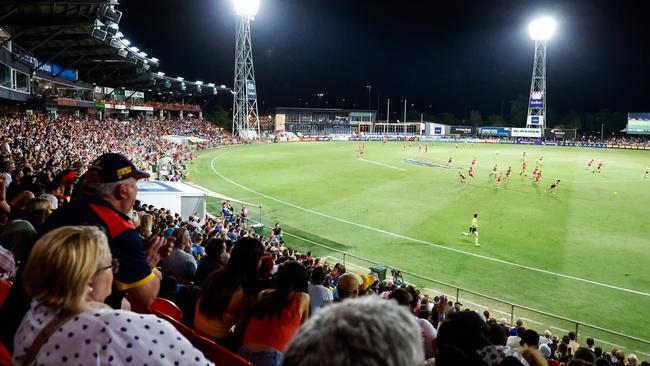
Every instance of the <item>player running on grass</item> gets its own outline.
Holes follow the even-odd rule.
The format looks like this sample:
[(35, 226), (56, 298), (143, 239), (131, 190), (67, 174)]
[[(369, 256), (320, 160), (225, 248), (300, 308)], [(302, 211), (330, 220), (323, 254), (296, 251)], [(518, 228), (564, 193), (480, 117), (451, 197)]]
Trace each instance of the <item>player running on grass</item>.
[(531, 174), (531, 182), (535, 180), (537, 175), (539, 171), (539, 169), (540, 168), (536, 167), (535, 168)]
[(492, 168), (492, 172), (490, 173), (489, 177), (496, 176), (497, 176), (497, 164), (495, 163)]
[(510, 181), (511, 176), (512, 172), (512, 170), (511, 166), (509, 166), (506, 172), (506, 180), (509, 181)]
[(471, 167), (473, 168), (475, 166), (476, 162), (476, 158), (474, 158), (471, 163)]
[(538, 160), (538, 163), (540, 166), (543, 165), (544, 156), (542, 155), (541, 154)]
[(463, 235), (469, 238), (474, 237), (475, 239), (475, 246), (480, 246), (479, 242), (478, 244), (478, 239), (479, 235), (478, 230), (479, 225), (477, 220), (478, 214), (475, 213), (472, 220), (471, 225), (469, 229), (469, 233), (465, 232), (462, 232), (461, 235)]
[(526, 152), (524, 151), (522, 155), (521, 161), (525, 161), (526, 159)]
[(525, 160), (522, 164), (522, 170), (520, 174), (520, 176), (527, 176), (526, 170), (527, 166), (527, 164)]
[(555, 194), (559, 185), (560, 181), (559, 179), (558, 179), (553, 182), (555, 183), (552, 183), (549, 189), (545, 189), (545, 193), (546, 192), (550, 191)]
[(642, 178), (645, 179), (649, 178), (650, 176), (650, 165), (646, 167), (645, 173)]
[(600, 160), (597, 166), (596, 170), (593, 170), (592, 173), (597, 173), (595, 172), (601, 173), (602, 168), (603, 166), (603, 162), (601, 161)]
[(503, 178), (502, 177), (502, 173), (499, 173), (499, 174), (496, 179), (496, 184), (497, 188), (500, 187)]
[(448, 164), (451, 164), (452, 162), (452, 156), (450, 156), (448, 160)]
[(535, 183), (539, 183), (541, 181), (542, 175), (542, 171), (540, 170), (538, 170), (537, 175), (535, 177)]
[(460, 182), (461, 184), (466, 182), (466, 177), (461, 173), (463, 172), (459, 172), (459, 176)]
[(591, 170), (594, 162), (594, 159), (591, 159), (587, 164), (587, 169), (590, 170)]
[(473, 167), (470, 167), (469, 171), (468, 172), (468, 176), (473, 179), (474, 179), (474, 172)]

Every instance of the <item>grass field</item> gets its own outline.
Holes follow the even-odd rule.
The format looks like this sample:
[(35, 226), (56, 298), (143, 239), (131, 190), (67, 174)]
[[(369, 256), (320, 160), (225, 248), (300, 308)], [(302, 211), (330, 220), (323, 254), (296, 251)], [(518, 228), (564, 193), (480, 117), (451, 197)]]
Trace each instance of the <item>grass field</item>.
[[(586, 148), (473, 144), (434, 144), (426, 153), (418, 151), (417, 143), (405, 150), (402, 143), (367, 143), (363, 160), (358, 159), (356, 142), (257, 144), (204, 152), (190, 167), (193, 181), (216, 192), (245, 201), (262, 204), (265, 223), (281, 222), (285, 230), (360, 256), (500, 299), (650, 340), (650, 277), (647, 272), (650, 261), (650, 180), (641, 179), (646, 166), (650, 164), (650, 152)], [(524, 150), (531, 172), (540, 154), (544, 155), (542, 183), (538, 185), (519, 175)], [(502, 172), (511, 164), (514, 172), (513, 179), (498, 188), (488, 174), (496, 159)], [(479, 213), (481, 247), (474, 247), (473, 241), (458, 235), (468, 229), (473, 213)], [(474, 156), (477, 160), (475, 181), (459, 184), (458, 171), (466, 172)], [(404, 163), (406, 159), (446, 164), (449, 156), (453, 156), (452, 169)], [(605, 166), (600, 174), (587, 170), (586, 164), (590, 159), (602, 160)], [(554, 179), (561, 179), (559, 190), (554, 194), (544, 192)], [(631, 349), (647, 355), (650, 349), (636, 343)], [(549, 323), (561, 329), (572, 326), (545, 319), (542, 327)], [(618, 338), (615, 344), (627, 342)]]

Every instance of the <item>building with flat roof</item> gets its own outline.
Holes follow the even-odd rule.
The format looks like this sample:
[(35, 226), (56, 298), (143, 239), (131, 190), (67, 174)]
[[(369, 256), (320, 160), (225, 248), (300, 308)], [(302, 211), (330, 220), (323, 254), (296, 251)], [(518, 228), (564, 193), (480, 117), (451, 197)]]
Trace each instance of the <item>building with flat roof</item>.
[(357, 132), (370, 132), (375, 121), (377, 110), (338, 109), (324, 108), (303, 108), (279, 107), (275, 109), (274, 126), (275, 131), (281, 131), (299, 133), (306, 135), (341, 134), (349, 134)]

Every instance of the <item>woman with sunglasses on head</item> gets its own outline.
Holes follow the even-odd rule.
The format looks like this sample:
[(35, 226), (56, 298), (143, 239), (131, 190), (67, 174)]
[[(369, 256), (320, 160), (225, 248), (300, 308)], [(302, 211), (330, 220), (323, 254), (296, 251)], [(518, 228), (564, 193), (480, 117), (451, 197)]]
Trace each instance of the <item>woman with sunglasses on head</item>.
[(22, 365), (107, 364), (174, 364), (212, 364), (198, 351), (170, 324), (152, 315), (144, 315), (122, 310), (114, 310), (104, 304), (104, 300), (111, 292), (113, 276), (119, 269), (119, 263), (112, 259), (105, 234), (96, 227), (86, 226), (66, 226), (52, 231), (42, 237), (35, 245), (28, 259), (24, 274), (24, 285), (26, 293), (33, 299), (30, 309), (23, 319), (14, 339), (14, 365)]

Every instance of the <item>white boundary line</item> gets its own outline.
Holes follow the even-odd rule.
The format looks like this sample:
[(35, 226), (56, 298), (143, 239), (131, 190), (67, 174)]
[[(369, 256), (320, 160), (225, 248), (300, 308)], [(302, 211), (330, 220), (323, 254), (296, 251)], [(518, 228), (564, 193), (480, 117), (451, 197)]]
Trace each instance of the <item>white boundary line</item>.
[(405, 169), (393, 166), (379, 162), (374, 161), (365, 159), (363, 158), (358, 158), (357, 160), (385, 167), (396, 170), (404, 172), (408, 171)]
[(563, 278), (620, 291), (650, 297), (650, 293), (624, 288), (595, 281), (573, 276), (515, 263), (500, 259), (452, 248), (399, 234), (357, 223), (319, 212), (290, 203), (264, 194), (242, 185), (230, 179), (218, 172), (214, 166), (214, 163), (217, 158), (216, 155), (211, 161), (210, 165), (213, 172), (221, 178), (230, 183), (242, 189), (252, 193), (287, 206), (291, 207), (336, 221), (344, 223), (408, 241), (414, 242), (429, 246), (434, 248), (441, 249), (465, 255), (514, 267)]
[[(462, 303), (470, 304), (482, 309), (490, 310), (493, 312), (508, 316), (510, 316), (510, 313), (496, 309), (470, 301), (464, 299)], [(551, 325), (542, 323), (528, 318), (522, 317), (518, 317), (518, 319), (521, 319), (527, 322), (537, 324), (545, 328), (549, 328), (561, 331), (561, 332), (567, 333), (570, 331), (568, 330)], [(598, 338), (594, 338), (595, 341), (613, 346), (620, 349), (625, 348), (629, 349), (628, 347), (624, 347)], [(444, 295), (444, 291), (437, 290), (428, 288), (423, 288), (423, 289), (433, 293), (438, 293)], [(350, 266), (365, 270), (366, 268), (353, 263), (349, 263), (346, 265)], [(337, 258), (333, 256), (326, 256), (322, 258), (332, 259), (338, 262), (342, 262), (342, 260)], [(650, 354), (640, 351), (635, 351), (635, 353), (643, 354), (650, 357)]]

